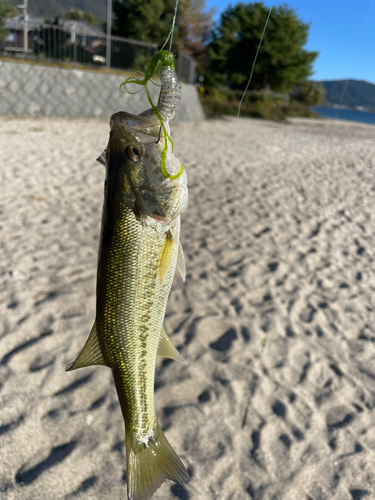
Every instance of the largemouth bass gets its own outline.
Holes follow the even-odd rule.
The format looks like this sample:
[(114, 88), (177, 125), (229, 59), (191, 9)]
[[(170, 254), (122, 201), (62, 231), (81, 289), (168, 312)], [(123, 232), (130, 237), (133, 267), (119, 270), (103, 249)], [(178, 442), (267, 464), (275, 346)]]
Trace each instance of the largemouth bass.
[(187, 470), (168, 442), (157, 421), (154, 406), (154, 375), (157, 355), (185, 362), (181, 355), (172, 347), (163, 327), (166, 306), (176, 267), (185, 275), (183, 256), (179, 241), (180, 229), (180, 214), (187, 208), (187, 178), (181, 163), (174, 157), (171, 140), (165, 146), (166, 136), (161, 133), (160, 116), (169, 138), (169, 120), (174, 117), (181, 94), (181, 87), (172, 66), (161, 70), (161, 93), (159, 104), (137, 116), (124, 112), (118, 112), (111, 117), (108, 147), (98, 159), (106, 168), (101, 237), (98, 261), (96, 319), (86, 344), (76, 360), (67, 366), (67, 370), (93, 365), (105, 365), (111, 367), (125, 423), (125, 436), (127, 463), (128, 500), (147, 500), (167, 478), (184, 484), (190, 479)]

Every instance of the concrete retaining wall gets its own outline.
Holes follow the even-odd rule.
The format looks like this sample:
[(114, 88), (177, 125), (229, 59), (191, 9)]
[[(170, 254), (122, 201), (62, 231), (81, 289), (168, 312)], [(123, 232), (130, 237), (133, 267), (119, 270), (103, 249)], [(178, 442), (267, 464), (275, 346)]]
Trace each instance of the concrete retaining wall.
[[(51, 117), (78, 118), (108, 118), (117, 111), (126, 111), (136, 115), (150, 107), (144, 91), (134, 95), (120, 92), (119, 86), (127, 77), (117, 73), (102, 73), (92, 70), (71, 69), (23, 63), (0, 61), (0, 115), (4, 116)], [(181, 105), (174, 121), (187, 122), (198, 122), (205, 118), (199, 101), (197, 91), (193, 85), (183, 84)], [(159, 88), (150, 84), (152, 97), (155, 103), (159, 93)]]

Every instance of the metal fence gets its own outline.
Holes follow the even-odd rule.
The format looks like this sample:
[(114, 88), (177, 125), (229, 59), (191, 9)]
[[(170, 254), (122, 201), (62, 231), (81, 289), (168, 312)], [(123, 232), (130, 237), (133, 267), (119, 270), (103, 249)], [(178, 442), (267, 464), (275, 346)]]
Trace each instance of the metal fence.
[[(38, 24), (34, 23), (28, 27), (27, 52), (25, 54), (22, 23), (9, 25), (7, 38), (0, 43), (0, 54), (39, 60), (47, 60), (53, 62), (63, 62), (94, 67), (110, 67), (118, 69), (127, 69), (144, 71), (146, 64), (159, 48), (155, 43), (144, 42), (115, 36), (110, 36), (110, 60), (107, 65), (106, 56), (107, 36), (102, 32), (86, 23), (78, 22), (70, 22), (70, 30), (58, 25)], [(194, 59), (180, 51), (178, 55), (176, 70), (180, 80), (187, 83), (195, 83), (195, 66)]]
[[(4, 41), (0, 43), (0, 52), (6, 55), (14, 55), (20, 57), (25, 57), (37, 60), (48, 60), (54, 62), (64, 62), (89, 66), (106, 67), (106, 53), (107, 37), (89, 29), (82, 29), (82, 22), (78, 30), (73, 22), (72, 29), (67, 30), (55, 25), (43, 24), (28, 30), (27, 53), (25, 55), (23, 33), (20, 29), (8, 30), (8, 35)], [(111, 59), (110, 64), (111, 68), (144, 70), (144, 64), (157, 52), (157, 44), (111, 36)]]
[(185, 53), (179, 50), (177, 60), (176, 71), (179, 81), (187, 83), (195, 83), (196, 79), (195, 74), (195, 62), (193, 58)]

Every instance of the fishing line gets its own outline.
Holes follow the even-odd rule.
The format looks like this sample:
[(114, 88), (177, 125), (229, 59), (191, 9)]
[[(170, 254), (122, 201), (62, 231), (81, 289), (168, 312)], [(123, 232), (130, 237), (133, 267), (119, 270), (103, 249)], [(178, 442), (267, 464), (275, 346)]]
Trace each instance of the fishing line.
[[(346, 93), (348, 83), (348, 79), (346, 79), (340, 98), (338, 108), (336, 108), (335, 117), (335, 119), (338, 119), (338, 114), (340, 109), (342, 109), (341, 107), (344, 97)], [(365, 27), (366, 29), (367, 21), (368, 17), (372, 7), (373, 1), (374, 0), (370, 0), (369, 3), (367, 11), (363, 24), (363, 28), (361, 32), (362, 34)]]
[(179, 0), (176, 0), (175, 8), (174, 13), (172, 24), (172, 27), (170, 31), (166, 40), (160, 50), (161, 51), (163, 50), (169, 39), (170, 39), (169, 52), (171, 52), (173, 36), (175, 26), (175, 22), (177, 13), (177, 11)]
[(367, 27), (367, 23), (371, 9), (372, 9), (373, 0), (370, 0), (369, 3), (366, 15), (365, 14), (364, 26)]
[[(171, 52), (172, 46), (173, 35), (177, 13), (178, 4), (178, 0), (176, 0), (174, 14), (172, 23), (172, 27), (163, 46), (151, 59), (147, 65), (143, 79), (131, 77), (127, 78), (120, 86), (120, 91), (124, 87), (124, 91), (133, 94), (138, 92), (132, 92), (127, 89), (127, 84), (135, 84), (143, 86), (145, 90), (147, 98), (155, 115), (160, 123), (158, 138), (155, 142), (159, 143), (162, 131), (164, 138), (164, 147), (161, 153), (161, 170), (164, 176), (169, 179), (176, 179), (183, 173), (184, 169), (182, 164), (179, 172), (175, 175), (168, 174), (166, 167), (166, 162), (168, 147), (168, 140), (172, 148), (173, 154), (173, 142), (164, 124), (164, 120), (159, 111), (153, 103), (148, 85), (149, 81), (156, 85), (152, 80), (154, 74), (159, 63), (161, 63), (163, 68), (169, 68), (175, 76), (167, 76), (167, 81), (162, 82), (158, 103), (161, 103), (162, 91), (166, 94), (166, 98), (169, 108), (174, 108), (176, 105), (176, 97), (172, 94), (177, 92), (179, 101), (181, 86), (176, 78), (174, 71), (174, 57)], [(169, 109), (169, 113), (166, 114), (165, 120), (168, 122), (175, 114), (174, 110)], [(169, 50), (162, 50), (170, 38), (170, 43)]]
[[(170, 54), (172, 50), (172, 44), (174, 31), (176, 18), (177, 14), (177, 11), (179, 0), (176, 0), (175, 8), (174, 13), (171, 30), (166, 41), (162, 47), (161, 49), (162, 51), (168, 40), (170, 37), (169, 50)], [(161, 136), (161, 132), (162, 128), (160, 125), (159, 135), (158, 140), (155, 142), (158, 143), (159, 141)], [(160, 91), (158, 101), (159, 104), (161, 97), (161, 89)]]
[(255, 66), (259, 51), (268, 23), (273, 7), (271, 7), (269, 11), (268, 15), (261, 37), (254, 60), (250, 76), (244, 92), (242, 96), (239, 104), (237, 117), (241, 116), (240, 115), (240, 111), (243, 100), (250, 84), (253, 74)]
[(174, 13), (170, 38), (169, 51), (170, 53), (172, 49), (172, 44), (174, 31), (176, 18), (177, 14), (177, 11), (179, 0), (176, 0), (175, 8)]
[(341, 106), (343, 101), (344, 95), (345, 95), (348, 83), (348, 78), (345, 82), (340, 98), (339, 104), (338, 106), (340, 107), (336, 108), (335, 119), (338, 119), (338, 113), (340, 108), (341, 110)]

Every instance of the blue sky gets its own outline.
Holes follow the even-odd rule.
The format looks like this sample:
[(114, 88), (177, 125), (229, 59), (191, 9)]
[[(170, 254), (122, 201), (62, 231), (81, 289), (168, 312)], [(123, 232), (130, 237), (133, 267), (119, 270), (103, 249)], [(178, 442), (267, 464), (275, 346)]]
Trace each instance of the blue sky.
[[(311, 23), (309, 38), (306, 49), (320, 52), (314, 66), (314, 73), (311, 78), (315, 80), (333, 80), (350, 78), (375, 83), (375, 0), (299, 0), (273, 1), (265, 0), (264, 3), (269, 7), (273, 5), (277, 6), (286, 3), (296, 11), (299, 18), (306, 22)], [(230, 2), (226, 0), (206, 0), (207, 8), (216, 7), (217, 13), (215, 19), (219, 20), (221, 12), (225, 10), (227, 6), (236, 4), (237, 0)]]

